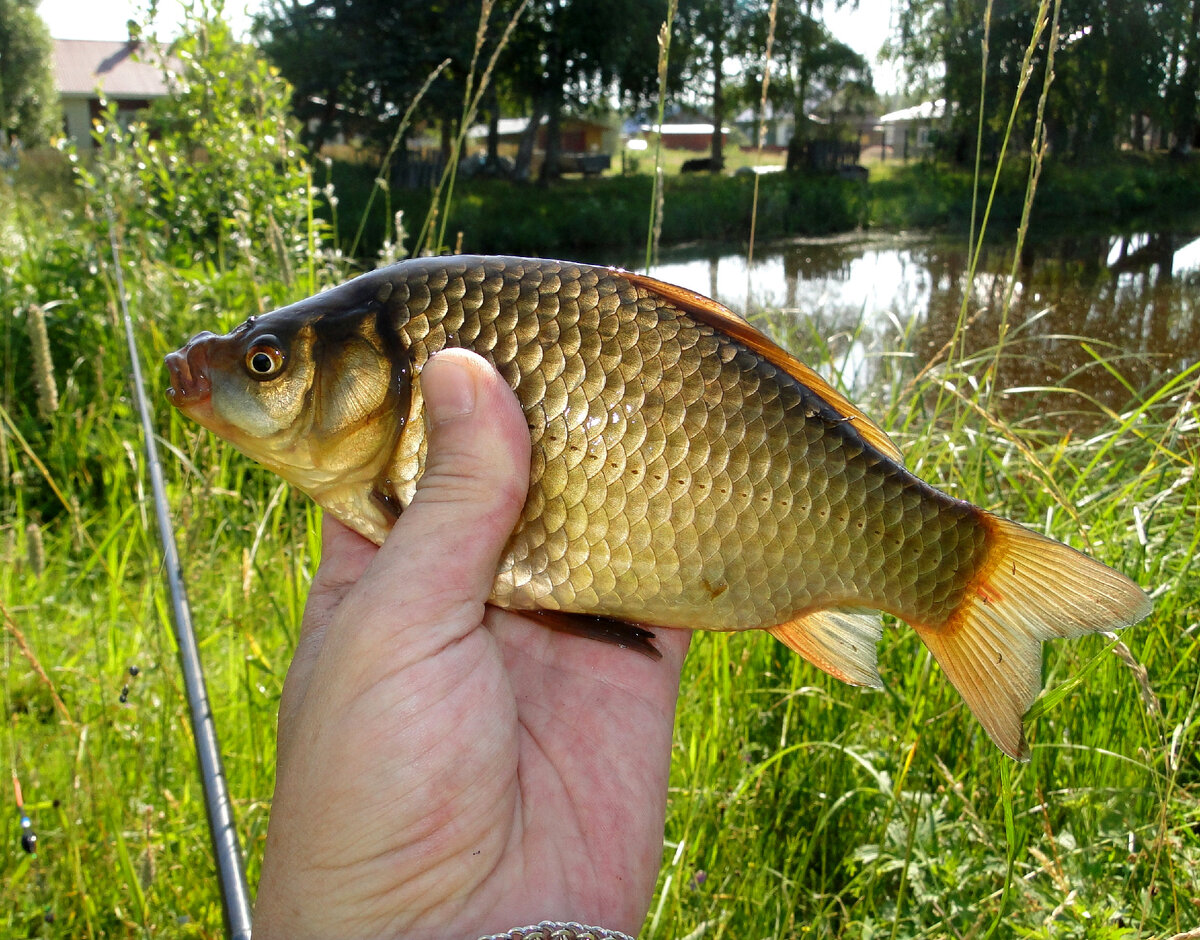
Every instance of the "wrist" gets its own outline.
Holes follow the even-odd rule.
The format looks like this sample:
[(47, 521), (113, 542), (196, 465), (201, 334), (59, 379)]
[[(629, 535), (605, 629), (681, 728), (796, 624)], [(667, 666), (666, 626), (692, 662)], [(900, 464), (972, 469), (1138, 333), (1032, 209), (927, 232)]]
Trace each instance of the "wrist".
[(504, 933), (480, 937), (479, 940), (636, 940), (623, 932), (595, 926), (590, 926), (572, 922), (558, 922), (544, 921), (539, 924), (516, 928)]

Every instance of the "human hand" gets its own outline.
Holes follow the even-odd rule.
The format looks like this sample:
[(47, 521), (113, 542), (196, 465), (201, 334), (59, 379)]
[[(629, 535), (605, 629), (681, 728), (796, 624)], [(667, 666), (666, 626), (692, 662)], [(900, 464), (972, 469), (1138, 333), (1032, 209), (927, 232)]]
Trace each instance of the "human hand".
[(648, 910), (660, 863), (674, 709), (688, 632), (656, 630), (662, 660), (550, 630), (519, 615), (485, 606), (500, 555), (518, 517), (528, 486), (529, 438), (521, 408), (499, 375), (478, 356), (450, 349), (432, 359), (421, 375), (430, 429), (428, 465), (414, 499), (380, 549), (326, 516), (321, 561), (312, 586), (298, 647), (284, 687), (279, 720), (277, 779), (256, 907), (255, 938), (473, 938), (546, 919), (582, 921), (635, 933)]

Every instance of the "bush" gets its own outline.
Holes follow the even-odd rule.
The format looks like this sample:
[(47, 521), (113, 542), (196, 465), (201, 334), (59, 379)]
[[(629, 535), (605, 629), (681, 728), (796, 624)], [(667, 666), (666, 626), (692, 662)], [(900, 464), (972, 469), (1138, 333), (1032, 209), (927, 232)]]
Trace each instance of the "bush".
[[(99, 149), (89, 160), (71, 152), (73, 199), (51, 190), (64, 184), (62, 174), (47, 162), (32, 175), (23, 168), (11, 181), (11, 198), (0, 198), (0, 308), (6, 312), (0, 338), (4, 357), (3, 406), (19, 435), (37, 452), (50, 457), (49, 475), (85, 502), (104, 486), (105, 473), (89, 452), (95, 443), (86, 430), (100, 426), (124, 428), (126, 440), (138, 437), (123, 381), (128, 365), (112, 273), (111, 227), (121, 245), (125, 282), (137, 322), (152, 390), (161, 354), (201, 326), (217, 329), (317, 290), (326, 275), (341, 277), (312, 218), (311, 176), (289, 114), (289, 88), (252, 49), (235, 42), (226, 23), (203, 13), (189, 17), (186, 33), (171, 48), (180, 70), (170, 76), (171, 95), (156, 104), (144, 120), (123, 128), (109, 107), (95, 133)], [(43, 472), (26, 464), (23, 448), (0, 428), (0, 505), (31, 508), (43, 520), (62, 511), (62, 501)], [(40, 369), (30, 369), (40, 324), (44, 324), (48, 353)], [(45, 407), (44, 388), (47, 373), (61, 395), (57, 413)]]
[(189, 12), (185, 33), (169, 50), (179, 69), (164, 68), (171, 94), (153, 105), (144, 122), (122, 128), (111, 105), (94, 133), (101, 152), (92, 167), (78, 163), (79, 178), (94, 203), (112, 210), (125, 228), (153, 241), (164, 261), (176, 266), (215, 262), (219, 270), (245, 263), (255, 270), (267, 259), (272, 270), (288, 283), (310, 255), (311, 172), (299, 144), (294, 120), (290, 116), (290, 87), (253, 47), (237, 43), (224, 20)]
[[(599, 251), (627, 250), (645, 244), (651, 195), (651, 177), (644, 175), (560, 180), (548, 186), (495, 180), (458, 180), (447, 229), (454, 243), (454, 233), (462, 231), (464, 252), (572, 256), (584, 261)], [(760, 178), (756, 238), (767, 239), (799, 235), (820, 235), (850, 230), (866, 222), (868, 202), (865, 186), (835, 177), (780, 173)], [(661, 244), (701, 241), (739, 241), (748, 239), (753, 205), (754, 178), (699, 175), (667, 178)], [(374, 169), (364, 164), (333, 161), (329, 176), (339, 198), (336, 217), (326, 208), (326, 220), (336, 223), (339, 245), (351, 246), (374, 182)], [(396, 210), (402, 210), (410, 231), (416, 231), (430, 208), (429, 191), (392, 189), (384, 200), (376, 199), (355, 253), (362, 258), (375, 256)]]

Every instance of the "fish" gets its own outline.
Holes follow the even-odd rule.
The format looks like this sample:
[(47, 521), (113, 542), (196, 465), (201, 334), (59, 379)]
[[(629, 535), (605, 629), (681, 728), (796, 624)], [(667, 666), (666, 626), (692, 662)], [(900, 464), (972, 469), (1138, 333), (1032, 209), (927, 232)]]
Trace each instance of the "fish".
[(527, 418), (532, 447), (529, 494), (499, 564), (488, 603), (567, 629), (656, 654), (653, 630), (667, 627), (714, 631), (764, 629), (818, 668), (852, 685), (881, 688), (876, 652), (886, 612), (912, 627), (1000, 750), (1018, 760), (1029, 759), (1022, 718), (1041, 691), (1042, 642), (1129, 626), (1149, 615), (1148, 594), (1126, 576), (1066, 545), (934, 488), (908, 471), (898, 448), (882, 429), (819, 374), (716, 301), (684, 288), (620, 269), (562, 261), (496, 256), (445, 256), (401, 261), (241, 324), (226, 335), (203, 332), (166, 357), (170, 400), (178, 409), (305, 493), (349, 527), (380, 545), (414, 495), (428, 452), (421, 386), (422, 367), (442, 348), (466, 347), (488, 360), (512, 388)]

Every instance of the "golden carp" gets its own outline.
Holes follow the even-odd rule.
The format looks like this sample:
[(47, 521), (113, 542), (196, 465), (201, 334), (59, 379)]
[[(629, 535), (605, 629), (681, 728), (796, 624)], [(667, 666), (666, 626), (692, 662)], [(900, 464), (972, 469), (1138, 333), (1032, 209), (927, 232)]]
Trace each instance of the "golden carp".
[(713, 630), (766, 629), (811, 662), (847, 683), (881, 686), (875, 658), (883, 610), (908, 622), (919, 635), (999, 747), (1014, 758), (1028, 757), (1021, 719), (1039, 692), (1042, 641), (1123, 627), (1149, 614), (1150, 599), (1126, 577), (1079, 552), (933, 489), (904, 469), (899, 451), (878, 427), (818, 375), (721, 305), (687, 290), (624, 271), (556, 261), (498, 257), (453, 256), (401, 262), (241, 325), (223, 337), (203, 332), (168, 358), (171, 401), (184, 412), (296, 486), (348, 525), (379, 544), (414, 493), (427, 453), (420, 376), (429, 357), (444, 347), (464, 346), (490, 360), (513, 389), (527, 417), (533, 445), (529, 496), (497, 572), (490, 602), (507, 609), (541, 613), (554, 626), (583, 614), (575, 628), (649, 650), (654, 626)]

